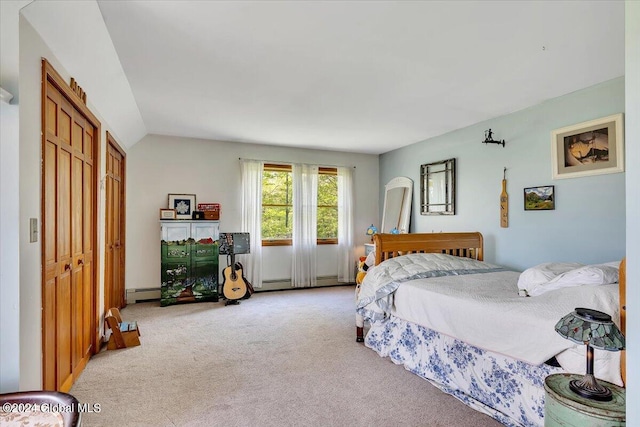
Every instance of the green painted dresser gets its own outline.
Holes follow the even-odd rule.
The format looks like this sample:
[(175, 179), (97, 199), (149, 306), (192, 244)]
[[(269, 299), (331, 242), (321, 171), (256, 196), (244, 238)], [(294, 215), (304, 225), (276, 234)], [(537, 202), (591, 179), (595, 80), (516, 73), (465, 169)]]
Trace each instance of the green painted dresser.
[(161, 228), (161, 306), (183, 303), (206, 301), (218, 302), (219, 246), (219, 221), (199, 220), (162, 220)]
[(605, 381), (598, 380), (599, 383), (607, 387), (612, 391), (613, 397), (608, 403), (584, 398), (573, 392), (569, 387), (570, 380), (581, 379), (582, 375), (568, 374), (555, 374), (548, 376), (545, 380), (545, 412), (544, 423), (545, 427), (617, 427), (626, 425), (626, 406), (625, 389)]

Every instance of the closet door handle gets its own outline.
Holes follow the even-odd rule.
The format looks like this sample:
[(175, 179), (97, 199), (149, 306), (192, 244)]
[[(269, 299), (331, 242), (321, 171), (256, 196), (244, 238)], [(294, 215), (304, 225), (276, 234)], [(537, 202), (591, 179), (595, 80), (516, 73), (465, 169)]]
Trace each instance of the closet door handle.
[(68, 263), (67, 264), (66, 263), (64, 267), (65, 271), (66, 271), (71, 269), (71, 265)]
[(83, 260), (81, 259), (79, 259), (77, 263), (79, 265), (83, 265)]

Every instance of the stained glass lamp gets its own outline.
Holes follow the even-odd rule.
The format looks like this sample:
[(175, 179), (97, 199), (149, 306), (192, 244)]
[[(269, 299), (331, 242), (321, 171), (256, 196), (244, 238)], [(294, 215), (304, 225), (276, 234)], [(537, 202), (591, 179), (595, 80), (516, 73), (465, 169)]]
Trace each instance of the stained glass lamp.
[(563, 337), (579, 344), (585, 344), (587, 348), (586, 373), (582, 379), (570, 381), (570, 389), (579, 395), (586, 398), (601, 401), (608, 401), (612, 399), (612, 392), (606, 387), (598, 383), (593, 373), (594, 359), (594, 348), (610, 351), (619, 351), (625, 349), (625, 339), (621, 332), (612, 320), (610, 315), (599, 311), (585, 308), (577, 308), (562, 318), (555, 326), (556, 332)]

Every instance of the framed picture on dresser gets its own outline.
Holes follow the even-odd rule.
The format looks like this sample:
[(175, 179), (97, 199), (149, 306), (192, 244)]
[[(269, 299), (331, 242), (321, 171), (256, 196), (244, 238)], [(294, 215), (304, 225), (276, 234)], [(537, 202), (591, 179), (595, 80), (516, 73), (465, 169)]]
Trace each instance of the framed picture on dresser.
[(176, 213), (175, 209), (162, 209), (161, 207), (159, 214), (161, 220), (169, 220), (176, 219)]
[(193, 212), (196, 210), (196, 198), (195, 194), (168, 194), (168, 209), (174, 209), (176, 213), (176, 219), (192, 219)]

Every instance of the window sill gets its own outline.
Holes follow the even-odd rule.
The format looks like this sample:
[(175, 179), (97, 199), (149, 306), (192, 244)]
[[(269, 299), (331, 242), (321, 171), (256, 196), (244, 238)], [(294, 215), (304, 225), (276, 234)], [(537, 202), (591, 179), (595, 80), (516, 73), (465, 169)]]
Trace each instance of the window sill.
[[(262, 240), (262, 247), (271, 246), (292, 246), (292, 239), (283, 239), (281, 240)], [(339, 240), (335, 239), (321, 239), (317, 240), (317, 245), (337, 245)]]

